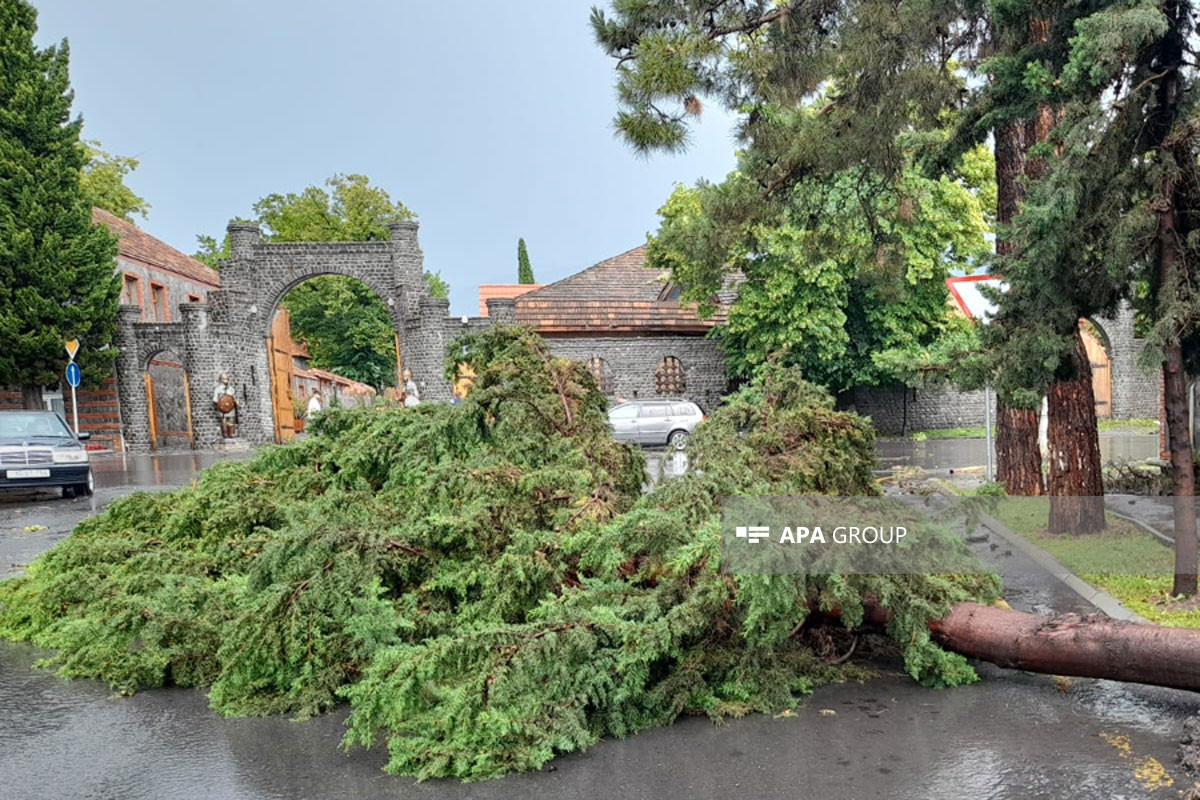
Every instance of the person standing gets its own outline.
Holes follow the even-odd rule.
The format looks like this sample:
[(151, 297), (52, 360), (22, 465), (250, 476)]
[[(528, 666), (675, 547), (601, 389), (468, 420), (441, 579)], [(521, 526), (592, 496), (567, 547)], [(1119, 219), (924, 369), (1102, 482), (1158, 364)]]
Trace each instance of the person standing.
[(402, 372), (404, 383), (404, 405), (407, 407), (414, 407), (420, 403), (419, 391), (416, 383), (413, 379), (413, 375), (410, 369), (406, 369)]
[(319, 388), (314, 388), (306, 408), (306, 416), (309, 420), (316, 414), (322, 411), (324, 407), (322, 395)]

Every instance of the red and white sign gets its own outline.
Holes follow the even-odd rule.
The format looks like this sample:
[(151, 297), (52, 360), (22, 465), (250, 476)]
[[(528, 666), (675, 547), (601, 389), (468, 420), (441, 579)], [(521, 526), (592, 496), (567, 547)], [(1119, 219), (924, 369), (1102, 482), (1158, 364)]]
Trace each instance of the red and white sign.
[(980, 291), (981, 287), (996, 289), (1002, 292), (1008, 289), (1002, 278), (990, 274), (946, 278), (946, 284), (955, 303), (962, 313), (970, 319), (987, 324), (996, 311), (996, 305)]

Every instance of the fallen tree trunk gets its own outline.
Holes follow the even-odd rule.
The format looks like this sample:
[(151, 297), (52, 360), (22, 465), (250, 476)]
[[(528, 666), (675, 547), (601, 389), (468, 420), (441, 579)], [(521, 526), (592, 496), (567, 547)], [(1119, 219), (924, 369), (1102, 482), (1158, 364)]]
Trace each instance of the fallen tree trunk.
[(942, 646), (966, 656), (987, 661), (1003, 667), (1057, 675), (1100, 678), (1200, 691), (1200, 630), (1167, 627), (1114, 620), (1102, 614), (1083, 616), (1071, 614), (1048, 617), (966, 602), (955, 607), (947, 618), (929, 623), (932, 635)]
[[(961, 603), (942, 619), (929, 622), (931, 636), (946, 649), (1003, 667), (1055, 675), (1110, 679), (1200, 692), (1200, 629), (1174, 628), (1116, 620), (1099, 613), (1085, 616), (1074, 614), (1044, 616), (974, 603)], [(878, 627), (885, 627), (890, 617), (887, 610), (875, 604), (867, 608), (866, 624)]]

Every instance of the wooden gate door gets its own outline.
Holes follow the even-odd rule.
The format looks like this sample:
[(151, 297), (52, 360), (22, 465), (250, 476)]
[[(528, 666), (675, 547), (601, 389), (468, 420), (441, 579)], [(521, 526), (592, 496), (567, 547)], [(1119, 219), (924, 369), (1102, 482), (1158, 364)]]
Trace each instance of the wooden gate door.
[(276, 442), (283, 443), (295, 437), (295, 414), (292, 395), (293, 358), (291, 350), (292, 339), (290, 335), (288, 314), (277, 312), (272, 325), (272, 332), (268, 342), (268, 354), (270, 370), (275, 437)]
[(156, 450), (179, 449), (190, 449), (193, 445), (193, 435), (190, 408), (190, 390), (186, 373), (179, 357), (170, 351), (162, 351), (150, 359), (146, 374), (147, 393), (152, 448)]
[(1101, 418), (1111, 418), (1112, 414), (1111, 389), (1111, 360), (1103, 345), (1095, 335), (1085, 326), (1081, 326), (1081, 334), (1091, 366), (1096, 417)]

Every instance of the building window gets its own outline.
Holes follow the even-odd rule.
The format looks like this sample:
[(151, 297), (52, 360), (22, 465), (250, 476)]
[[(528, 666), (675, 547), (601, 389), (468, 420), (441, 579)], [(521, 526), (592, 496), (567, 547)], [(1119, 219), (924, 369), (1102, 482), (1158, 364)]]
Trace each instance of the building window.
[(199, 303), (203, 302), (201, 297), (197, 295), (193, 294), (187, 294), (187, 302), (192, 303)]
[(134, 275), (126, 274), (123, 277), (123, 283), (121, 299), (121, 304), (133, 306), (141, 306), (141, 296), (140, 281), (138, 277)]
[(655, 373), (655, 383), (656, 393), (660, 395), (683, 395), (686, 390), (686, 384), (684, 368), (679, 359), (673, 356), (666, 356), (660, 362)]
[(151, 281), (151, 299), (152, 321), (159, 322), (169, 322), (169, 311), (167, 297), (167, 288), (163, 285)]
[(613, 372), (609, 364), (605, 359), (595, 356), (588, 360), (587, 365), (589, 370), (592, 374), (601, 392), (606, 395), (611, 397), (615, 392), (615, 380)]

